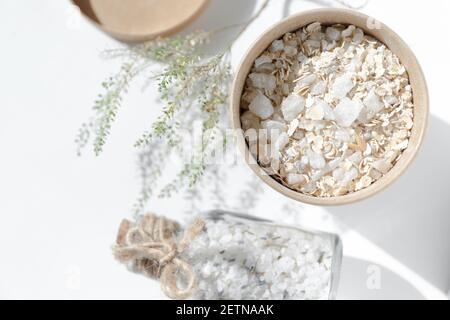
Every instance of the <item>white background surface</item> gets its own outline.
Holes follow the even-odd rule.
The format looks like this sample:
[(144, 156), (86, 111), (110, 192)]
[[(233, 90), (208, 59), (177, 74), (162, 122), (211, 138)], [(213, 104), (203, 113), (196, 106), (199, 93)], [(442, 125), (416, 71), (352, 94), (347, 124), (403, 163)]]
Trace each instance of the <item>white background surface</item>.
[[(80, 124), (90, 116), (92, 103), (100, 91), (100, 82), (117, 69), (117, 62), (104, 62), (98, 55), (103, 49), (117, 46), (117, 42), (103, 34), (83, 19), (74, 21), (73, 9), (69, 1), (0, 0), (1, 42), (0, 62), (0, 298), (109, 298), (142, 299), (163, 298), (156, 283), (128, 272), (112, 258), (110, 250), (120, 219), (131, 216), (130, 209), (139, 189), (134, 141), (157, 115), (160, 108), (154, 91), (141, 92), (140, 85), (135, 85), (127, 96), (104, 153), (98, 159), (88, 153), (79, 159), (75, 154), (74, 137)], [(400, 34), (413, 49), (422, 65), (429, 84), (431, 103), (430, 127), (426, 142), (417, 161), (396, 184), (380, 195), (355, 205), (336, 208), (317, 208), (294, 203), (262, 185), (263, 199), (250, 213), (277, 219), (280, 207), (296, 208), (300, 213), (282, 216), (284, 222), (301, 223), (342, 233), (345, 250), (339, 299), (445, 298), (450, 286), (450, 200), (448, 187), (450, 179), (450, 113), (449, 98), (450, 2), (445, 0), (421, 1), (372, 0), (362, 11), (384, 22)], [(236, 44), (233, 50), (233, 64), (237, 63), (251, 41), (283, 15), (318, 6), (306, 0), (281, 1), (273, 0), (270, 6)], [(260, 2), (236, 0), (212, 0), (212, 4), (193, 28), (213, 28), (245, 21)], [(151, 209), (180, 219), (184, 211), (181, 194), (175, 201), (154, 200)], [(368, 266), (380, 266), (381, 288), (373, 291), (367, 288)], [(229, 176), (230, 183), (224, 186), (223, 195), (239, 186), (241, 174), (253, 175), (243, 166)], [(210, 209), (213, 204), (206, 198), (201, 209)]]

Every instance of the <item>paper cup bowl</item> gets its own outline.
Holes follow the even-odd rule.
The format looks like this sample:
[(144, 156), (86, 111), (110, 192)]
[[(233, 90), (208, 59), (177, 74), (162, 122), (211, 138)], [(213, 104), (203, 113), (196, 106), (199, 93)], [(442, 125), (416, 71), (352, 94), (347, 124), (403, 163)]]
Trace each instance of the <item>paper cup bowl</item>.
[[(258, 176), (273, 189), (286, 196), (303, 203), (328, 206), (354, 203), (372, 196), (385, 189), (403, 174), (416, 156), (422, 143), (427, 126), (429, 103), (427, 85), (421, 68), (415, 56), (409, 47), (397, 34), (384, 24), (366, 15), (352, 10), (336, 9), (316, 9), (293, 15), (281, 21), (270, 28), (257, 39), (246, 53), (238, 68), (232, 87), (230, 102), (232, 127), (237, 133), (237, 139), (238, 147), (244, 155), (247, 163)], [(264, 172), (250, 152), (242, 130), (240, 117), (241, 113), (240, 102), (246, 79), (256, 58), (260, 56), (270, 45), (273, 41), (282, 37), (285, 33), (295, 31), (313, 22), (320, 22), (324, 25), (338, 24), (355, 25), (383, 43), (394, 53), (398, 56), (408, 72), (413, 92), (414, 110), (414, 122), (408, 147), (403, 153), (396, 165), (386, 174), (370, 186), (362, 190), (346, 195), (326, 198), (307, 195), (289, 188), (285, 186)]]
[(210, 0), (129, 0), (125, 1), (121, 0), (71, 0), (73, 4), (77, 6), (82, 14), (92, 23), (98, 28), (107, 34), (123, 42), (140, 42), (154, 39), (158, 37), (171, 35), (182, 30), (194, 21), (205, 10)]

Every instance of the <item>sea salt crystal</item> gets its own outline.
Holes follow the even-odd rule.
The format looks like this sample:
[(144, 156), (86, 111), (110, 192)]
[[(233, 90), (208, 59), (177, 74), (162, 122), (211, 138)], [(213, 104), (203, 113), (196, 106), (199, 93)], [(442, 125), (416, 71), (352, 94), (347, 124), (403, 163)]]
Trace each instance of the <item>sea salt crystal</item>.
[(262, 122), (261, 123), (262, 128), (266, 130), (266, 135), (270, 141), (276, 141), (281, 133), (286, 131), (287, 130), (287, 126), (283, 123), (278, 121), (271, 120), (267, 120)]
[[(277, 261), (276, 266), (280, 272), (286, 273), (290, 273), (295, 267), (295, 261), (293, 258), (286, 256), (281, 258)], [(279, 288), (283, 291), (286, 289), (288, 284), (285, 281)]]
[(287, 134), (284, 132), (282, 133), (281, 133), (277, 140), (275, 144), (275, 150), (281, 152), (287, 146), (289, 142), (289, 138)]
[(341, 158), (337, 158), (332, 160), (328, 163), (328, 165), (331, 170), (331, 171), (335, 169), (339, 166), (343, 159)]
[(296, 47), (289, 45), (290, 46), (285, 46), (284, 51), (285, 52), (287, 56), (293, 56), (297, 55), (298, 51)]
[(278, 52), (283, 50), (284, 48), (284, 42), (281, 40), (275, 40), (274, 42), (273, 40), (270, 50), (273, 52)]
[(326, 35), (327, 39), (334, 41), (338, 41), (341, 37), (341, 32), (337, 29), (333, 27), (328, 27), (326, 30)]
[(363, 122), (367, 122), (373, 119), (377, 113), (378, 113), (384, 108), (384, 104), (376, 93), (374, 89), (373, 88), (363, 100), (364, 106), (361, 113), (361, 117)]
[(324, 118), (325, 114), (325, 112), (323, 108), (323, 104), (315, 103), (311, 108), (307, 109), (306, 113), (305, 115), (306, 119), (317, 120), (321, 120)]
[(305, 169), (308, 164), (309, 166), (309, 160), (308, 156), (302, 156), (299, 161), (296, 162), (296, 167), (301, 171)]
[(272, 58), (271, 58), (268, 56), (262, 56), (258, 58), (255, 61), (255, 66), (256, 68), (260, 67), (260, 66), (268, 63), (272, 63)]
[(253, 73), (248, 76), (251, 80), (254, 87), (260, 89), (269, 91), (273, 91), (276, 87), (276, 80), (275, 76), (263, 73)]
[(340, 181), (343, 180), (345, 174), (345, 170), (342, 168), (338, 168), (333, 171), (333, 177), (336, 181)]
[(354, 84), (352, 79), (353, 77), (351, 73), (347, 73), (337, 78), (334, 82), (331, 90), (333, 95), (336, 99), (341, 99), (345, 97), (353, 88)]
[(308, 109), (312, 107), (316, 102), (316, 98), (311, 96), (308, 96), (305, 102), (305, 107)]
[(362, 60), (361, 59), (361, 55), (356, 55), (345, 67), (345, 71), (348, 72), (356, 73), (357, 72), (361, 69)]
[(360, 165), (358, 164), (363, 160), (363, 156), (362, 152), (359, 151), (354, 153), (347, 159), (351, 162), (356, 165)]
[(317, 98), (316, 103), (322, 108), (324, 112), (324, 119), (329, 121), (333, 121), (335, 120), (335, 116), (334, 111), (330, 106), (330, 105), (322, 100), (318, 99)]
[(214, 268), (213, 263), (211, 261), (207, 261), (201, 269), (201, 272), (204, 277), (208, 277), (212, 275)]
[(321, 95), (325, 93), (327, 89), (327, 85), (325, 81), (319, 81), (312, 87), (311, 92), (312, 95)]
[(355, 30), (356, 28), (355, 26), (351, 25), (346, 28), (346, 29), (342, 31), (342, 34), (341, 34), (343, 38), (347, 38), (351, 36)]
[(287, 177), (287, 182), (288, 184), (293, 186), (302, 184), (306, 182), (306, 180), (304, 176), (300, 174), (289, 174)]
[(384, 101), (385, 99), (386, 103), (391, 104), (389, 105), (394, 105), (398, 103), (398, 101), (399, 101), (397, 97), (390, 95), (389, 96), (385, 96)]
[(341, 181), (341, 185), (344, 186), (348, 185), (351, 182), (358, 177), (358, 171), (356, 168), (352, 168), (352, 169), (344, 174), (344, 176)]
[(351, 127), (354, 122), (358, 118), (362, 108), (362, 104), (359, 101), (351, 100), (348, 98), (343, 98), (334, 110), (335, 117), (338, 124), (343, 127)]
[(327, 172), (328, 174), (328, 170), (322, 169), (324, 170), (320, 170), (312, 173), (311, 177), (311, 181), (316, 182), (322, 178)]
[(353, 42), (357, 44), (359, 44), (363, 41), (364, 37), (364, 33), (361, 29), (357, 28), (354, 33), (353, 38)]
[[(295, 149), (296, 148), (291, 147), (286, 150), (287, 157), (288, 156), (292, 158), (294, 158), (296, 157), (298, 153)], [(286, 171), (286, 172), (290, 172), (290, 170), (294, 168), (294, 164), (292, 163), (287, 163), (285, 167), (287, 168)]]
[(252, 101), (250, 105), (249, 106), (249, 110), (254, 114), (260, 118), (263, 119), (268, 119), (274, 113), (274, 109), (272, 104), (270, 100), (263, 94), (259, 92), (258, 93)]
[(309, 194), (315, 191), (317, 188), (316, 182), (310, 182), (306, 184), (302, 189), (302, 191), (308, 194)]
[(285, 120), (289, 122), (295, 119), (303, 110), (305, 106), (305, 102), (304, 98), (296, 94), (292, 94), (282, 101), (281, 110), (283, 114)]
[(346, 142), (350, 141), (351, 137), (350, 134), (347, 129), (343, 128), (342, 128), (335, 131), (334, 134), (335, 139), (339, 141)]
[(308, 155), (309, 161), (312, 168), (317, 169), (321, 169), (325, 167), (326, 163), (325, 159), (324, 159), (323, 155), (320, 154), (315, 152), (309, 152)]
[(408, 147), (409, 143), (409, 141), (408, 140), (404, 140), (395, 147), (396, 150), (404, 150)]
[(225, 234), (219, 239), (219, 243), (222, 245), (226, 245), (230, 242), (231, 242), (233, 238), (231, 234)]

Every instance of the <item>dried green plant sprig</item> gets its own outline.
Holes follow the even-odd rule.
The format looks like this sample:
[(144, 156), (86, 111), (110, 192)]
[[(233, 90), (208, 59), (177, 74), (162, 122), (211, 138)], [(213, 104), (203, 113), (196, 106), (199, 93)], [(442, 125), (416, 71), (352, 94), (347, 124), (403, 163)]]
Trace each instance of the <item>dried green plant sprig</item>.
[(80, 154), (93, 136), (93, 151), (98, 156), (103, 150), (107, 138), (111, 132), (112, 124), (115, 120), (119, 109), (122, 103), (123, 95), (127, 93), (129, 87), (132, 80), (138, 75), (141, 70), (140, 68), (136, 68), (137, 64), (135, 60), (131, 60), (123, 63), (118, 73), (110, 77), (102, 83), (103, 93), (99, 95), (95, 102), (93, 107), (94, 115), (89, 121), (83, 124), (79, 130), (76, 140), (77, 146), (77, 153)]
[[(151, 125), (149, 130), (136, 141), (135, 146), (141, 149), (139, 160), (142, 184), (140, 195), (134, 207), (135, 214), (140, 212), (155, 191), (157, 182), (161, 176), (168, 157), (174, 152), (185, 158), (185, 162), (173, 181), (160, 190), (159, 196), (167, 197), (183, 188), (191, 188), (201, 179), (207, 166), (210, 148), (227, 147), (221, 123), (226, 117), (225, 108), (231, 76), (230, 55), (231, 44), (221, 52), (212, 56), (202, 54), (203, 48), (211, 36), (226, 29), (210, 32), (198, 31), (185, 35), (159, 39), (142, 44), (105, 51), (102, 56), (111, 59), (122, 59), (123, 63), (119, 71), (103, 83), (103, 92), (94, 103), (94, 116), (80, 127), (76, 140), (79, 155), (86, 146), (92, 143), (94, 153), (98, 155), (102, 152), (118, 112), (121, 107), (123, 97), (127, 92), (131, 83), (145, 71), (147, 84), (156, 82), (161, 100), (164, 104), (161, 114)], [(193, 122), (201, 122), (200, 144), (194, 147), (195, 151), (187, 150), (193, 147), (185, 143), (187, 137), (181, 133), (192, 131)], [(263, 10), (267, 6), (268, 0), (266, 0), (254, 17), (244, 24), (230, 27), (241, 27), (238, 37)], [(163, 70), (155, 73), (153, 67), (158, 66)], [(192, 154), (186, 158), (185, 154)]]
[[(131, 83), (139, 75), (157, 63), (167, 63), (169, 66), (165, 72), (165, 76), (161, 78), (158, 84), (162, 91), (167, 89), (172, 81), (176, 78), (181, 76), (182, 69), (176, 67), (188, 63), (187, 58), (198, 56), (193, 53), (207, 40), (208, 34), (204, 32), (200, 31), (184, 36), (176, 36), (171, 38), (161, 39), (130, 47), (124, 47), (119, 49), (107, 50), (102, 54), (104, 58), (115, 59), (121, 59), (124, 61), (117, 73), (111, 76), (102, 83), (103, 93), (100, 94), (96, 100), (93, 107), (94, 115), (90, 120), (82, 125), (76, 137), (77, 153), (81, 154), (82, 150), (92, 141), (93, 151), (97, 156), (101, 153), (110, 134), (113, 122), (115, 121), (119, 110), (121, 108), (123, 96), (127, 93)], [(151, 75), (150, 79), (156, 78)]]
[[(81, 126), (76, 139), (77, 151), (79, 155), (85, 147), (91, 144), (96, 155), (101, 153), (110, 134), (113, 123), (121, 106), (123, 97), (127, 92), (131, 83), (140, 75), (144, 75), (146, 85), (156, 83), (164, 106), (159, 117), (151, 124), (149, 129), (136, 141), (135, 146), (139, 148), (139, 164), (141, 180), (141, 192), (134, 206), (134, 213), (140, 213), (150, 198), (155, 195), (159, 179), (162, 175), (169, 156), (175, 152), (183, 158), (187, 152), (183, 133), (192, 129), (192, 122), (200, 121), (202, 139), (194, 154), (186, 159), (175, 179), (160, 190), (159, 196), (167, 197), (184, 188), (192, 189), (200, 180), (209, 168), (205, 160), (210, 156), (208, 147), (226, 147), (223, 122), (226, 117), (225, 103), (227, 99), (231, 75), (230, 51), (233, 40), (228, 47), (218, 54), (211, 56), (202, 55), (203, 48), (211, 36), (229, 28), (240, 27), (236, 40), (263, 11), (267, 6), (270, 0), (265, 0), (260, 8), (252, 18), (245, 23), (210, 32), (198, 31), (183, 35), (159, 39), (138, 45), (105, 51), (102, 56), (111, 59), (121, 59), (123, 62), (120, 70), (103, 84), (103, 92), (94, 103), (94, 116)], [(155, 72), (155, 67), (162, 71)]]

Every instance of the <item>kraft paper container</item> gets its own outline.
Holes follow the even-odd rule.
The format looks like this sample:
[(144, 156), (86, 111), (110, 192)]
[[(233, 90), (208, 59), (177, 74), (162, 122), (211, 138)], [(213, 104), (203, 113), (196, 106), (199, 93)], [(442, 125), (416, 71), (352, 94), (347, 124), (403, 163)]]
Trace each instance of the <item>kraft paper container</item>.
[(231, 93), (230, 108), (233, 129), (241, 129), (240, 113), (241, 115), (240, 105), (241, 97), (246, 79), (256, 58), (262, 54), (274, 40), (281, 38), (285, 33), (294, 31), (314, 22), (320, 22), (325, 25), (336, 24), (352, 24), (362, 29), (388, 46), (399, 58), (406, 68), (409, 75), (413, 91), (414, 107), (414, 125), (409, 145), (396, 165), (383, 177), (367, 188), (348, 195), (329, 198), (320, 198), (303, 194), (288, 188), (267, 175), (259, 166), (248, 149), (242, 130), (238, 130), (237, 143), (247, 162), (256, 174), (267, 184), (275, 190), (288, 197), (301, 202), (316, 205), (340, 205), (352, 203), (365, 199), (385, 189), (403, 174), (417, 155), (423, 140), (426, 129), (429, 110), (429, 100), (426, 82), (420, 66), (415, 56), (409, 47), (397, 34), (384, 24), (356, 11), (340, 9), (316, 9), (293, 15), (281, 21), (270, 28), (259, 37), (250, 47), (239, 66), (233, 84)]
[(100, 29), (111, 36), (119, 40), (129, 42), (136, 42), (150, 40), (160, 36), (164, 36), (172, 34), (181, 30), (194, 21), (203, 11), (210, 0), (118, 0), (72, 0), (73, 3), (79, 7), (81, 12), (95, 25)]

